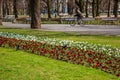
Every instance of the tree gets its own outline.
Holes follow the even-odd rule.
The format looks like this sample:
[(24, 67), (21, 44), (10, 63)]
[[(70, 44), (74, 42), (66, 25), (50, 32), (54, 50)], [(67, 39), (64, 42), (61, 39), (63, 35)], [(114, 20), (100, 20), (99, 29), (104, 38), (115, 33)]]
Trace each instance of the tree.
[(94, 19), (95, 16), (95, 0), (93, 0), (92, 3), (92, 15)]
[(2, 12), (4, 18), (6, 14), (6, 0), (3, 0), (2, 8), (3, 14)]
[(15, 18), (18, 18), (18, 14), (17, 5), (17, 0), (13, 0), (13, 7)]
[(71, 16), (75, 11), (74, 11), (76, 7), (76, 5), (75, 0), (68, 0), (68, 12)]
[(59, 11), (60, 5), (58, 0), (57, 1), (57, 15), (61, 14), (60, 13), (60, 9)]
[(0, 0), (0, 25), (2, 25), (2, 6), (3, 0)]
[(108, 0), (108, 11), (107, 16), (110, 17), (110, 11), (111, 7), (110, 0)]
[(88, 0), (86, 0), (85, 10), (86, 16), (84, 17), (88, 17), (89, 16), (88, 13), (88, 2), (89, 4)]
[(75, 0), (75, 2), (79, 8), (82, 13), (83, 13), (84, 10), (83, 5), (83, 0)]
[(50, 8), (51, 10), (50, 5), (50, 0), (47, 0), (47, 4), (48, 14), (48, 19), (52, 18), (51, 17), (51, 13)]
[(100, 5), (102, 0), (96, 0), (96, 16), (100, 16)]
[(40, 15), (40, 0), (30, 0), (31, 10), (30, 8), (31, 18), (31, 28), (33, 29), (37, 29), (41, 28), (40, 22), (41, 24)]
[(3, 6), (4, 4), (3, 11), (4, 9), (3, 13), (4, 15), (2, 16), (4, 16), (6, 15), (4, 14), (9, 15), (11, 10), (10, 7), (11, 9), (10, 3), (13, 1), (9, 0), (3, 0)]
[[(12, 11), (11, 7), (13, 6), (13, 2), (14, 1), (8, 0), (6, 0), (6, 7), (7, 15), (9, 15), (13, 12)], [(10, 5), (12, 4), (12, 6)], [(11, 3), (11, 2), (12, 2), (12, 3)]]
[(13, 8), (12, 10), (13, 4), (13, 0), (3, 0), (2, 6), (3, 10), (2, 8), (3, 12), (3, 17), (5, 17), (7, 15), (13, 14), (12, 13)]
[(118, 4), (119, 0), (114, 0), (114, 8), (113, 13), (115, 17), (118, 17)]
[(27, 4), (27, 15), (31, 16), (29, 15), (31, 15), (30, 10), (30, 0), (26, 0)]

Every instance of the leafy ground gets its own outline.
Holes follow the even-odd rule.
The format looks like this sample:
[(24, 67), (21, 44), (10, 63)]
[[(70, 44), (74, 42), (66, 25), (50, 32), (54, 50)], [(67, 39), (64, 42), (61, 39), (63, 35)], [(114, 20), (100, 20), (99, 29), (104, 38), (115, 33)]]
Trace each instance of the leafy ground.
[(72, 64), (60, 61), (50, 59), (45, 57), (39, 56), (32, 54), (27, 53), (22, 51), (17, 51), (14, 49), (12, 49), (0, 48), (0, 80), (120, 80), (120, 78), (117, 78), (117, 77), (110, 74), (108, 74), (99, 70), (94, 69), (85, 67), (83, 66)]
[(38, 30), (24, 29), (7, 29), (3, 27), (1, 27), (0, 30), (0, 32), (13, 32), (26, 35), (33, 35), (43, 37), (58, 38), (63, 40), (67, 40), (82, 41), (91, 43), (98, 44), (111, 45), (111, 46), (120, 48), (120, 44), (119, 46), (120, 42), (120, 36), (112, 36), (98, 35), (84, 35), (76, 33), (70, 33), (62, 32), (58, 32), (46, 31)]

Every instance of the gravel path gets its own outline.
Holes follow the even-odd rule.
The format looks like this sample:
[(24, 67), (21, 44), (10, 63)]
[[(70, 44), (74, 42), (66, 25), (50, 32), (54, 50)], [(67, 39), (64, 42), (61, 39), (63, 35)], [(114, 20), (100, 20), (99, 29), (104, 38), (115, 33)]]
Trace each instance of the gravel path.
[[(71, 32), (75, 32), (83, 34), (92, 34), (97, 35), (101, 34), (108, 35), (115, 35), (120, 36), (120, 25), (87, 25), (81, 26), (79, 25), (71, 26), (68, 24), (42, 24), (41, 26), (43, 27), (39, 30), (55, 31)], [(30, 24), (13, 24), (9, 22), (3, 22), (3, 25), (7, 28), (25, 28), (30, 29)]]

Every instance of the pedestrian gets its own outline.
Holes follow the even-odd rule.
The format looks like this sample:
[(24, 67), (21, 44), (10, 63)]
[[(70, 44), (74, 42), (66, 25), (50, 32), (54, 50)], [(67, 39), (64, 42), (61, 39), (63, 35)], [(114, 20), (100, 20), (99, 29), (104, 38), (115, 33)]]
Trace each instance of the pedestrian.
[(57, 10), (55, 8), (54, 13), (56, 19), (57, 16)]

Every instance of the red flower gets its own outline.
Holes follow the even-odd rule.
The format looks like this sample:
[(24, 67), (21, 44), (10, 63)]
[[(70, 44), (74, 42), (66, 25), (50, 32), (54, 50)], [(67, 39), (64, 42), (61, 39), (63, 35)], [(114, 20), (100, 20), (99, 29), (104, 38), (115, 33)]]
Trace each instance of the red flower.
[(101, 65), (101, 62), (97, 62), (96, 65), (97, 67)]
[(108, 64), (112, 64), (112, 60), (110, 60), (106, 63)]
[(82, 54), (78, 53), (78, 57), (82, 56), (80, 55)]
[(93, 61), (90, 57), (89, 59), (88, 57), (87, 62), (92, 63)]
[(118, 59), (117, 62), (120, 62), (120, 59)]
[(114, 68), (111, 70), (115, 71), (118, 69)]
[(108, 67), (106, 66), (101, 67), (104, 69), (108, 69)]
[(120, 77), (120, 73), (119, 73), (117, 74), (115, 75), (119, 77)]
[(88, 53), (88, 55), (90, 55), (94, 54), (94, 53), (91, 49)]

